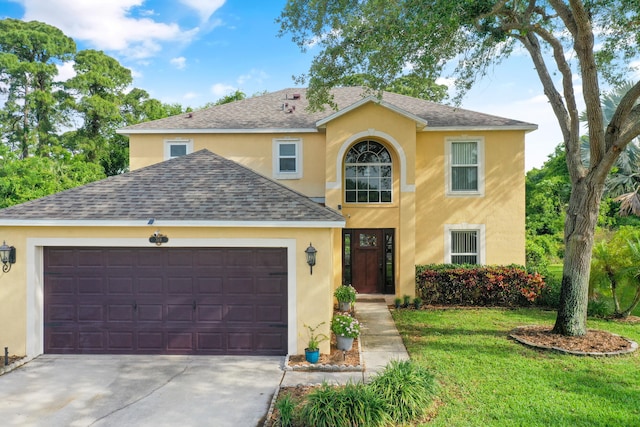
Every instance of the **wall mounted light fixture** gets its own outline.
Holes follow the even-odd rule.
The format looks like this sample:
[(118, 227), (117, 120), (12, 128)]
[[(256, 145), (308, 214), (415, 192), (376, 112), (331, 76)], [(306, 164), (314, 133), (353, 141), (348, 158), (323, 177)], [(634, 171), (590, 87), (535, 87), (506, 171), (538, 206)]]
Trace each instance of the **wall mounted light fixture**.
[(310, 243), (309, 247), (305, 250), (306, 258), (307, 262), (310, 267), (310, 273), (312, 276), (313, 272), (313, 267), (316, 263), (316, 256), (317, 250), (313, 247), (311, 243)]
[(149, 239), (150, 244), (151, 243), (155, 243), (157, 246), (161, 246), (163, 243), (167, 243), (169, 240), (167, 236), (162, 234), (158, 231), (156, 231)]
[(0, 260), (2, 263), (2, 271), (6, 273), (11, 270), (11, 265), (16, 262), (16, 251), (15, 247), (6, 245), (4, 240), (3, 243), (0, 247)]

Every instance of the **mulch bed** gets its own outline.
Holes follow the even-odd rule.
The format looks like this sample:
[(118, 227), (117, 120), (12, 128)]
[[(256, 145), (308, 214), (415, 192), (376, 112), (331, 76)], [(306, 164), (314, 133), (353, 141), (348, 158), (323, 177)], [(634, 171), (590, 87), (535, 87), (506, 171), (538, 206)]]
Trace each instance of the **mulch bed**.
[(621, 353), (626, 353), (634, 350), (634, 346), (632, 342), (618, 335), (605, 331), (588, 329), (586, 336), (570, 337), (557, 334), (551, 332), (552, 328), (548, 326), (537, 326), (525, 326), (514, 329), (509, 335), (514, 338), (520, 338), (520, 342), (545, 349), (550, 349), (564, 351), (570, 353), (582, 353), (591, 355)]
[(345, 352), (336, 348), (336, 338), (332, 333), (330, 354), (325, 354), (321, 353), (317, 364), (311, 364), (305, 360), (305, 355), (289, 355), (288, 367), (301, 367), (313, 370), (313, 367), (321, 365), (350, 366), (354, 367), (360, 365), (360, 358), (358, 338), (354, 339), (353, 345), (350, 351)]

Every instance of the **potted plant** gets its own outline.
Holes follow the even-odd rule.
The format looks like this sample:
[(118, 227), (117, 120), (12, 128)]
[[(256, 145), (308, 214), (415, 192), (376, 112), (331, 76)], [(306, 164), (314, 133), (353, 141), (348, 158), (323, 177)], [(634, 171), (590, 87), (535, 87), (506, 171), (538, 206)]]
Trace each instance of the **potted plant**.
[(336, 346), (339, 350), (348, 351), (351, 349), (354, 338), (359, 337), (361, 325), (358, 320), (347, 314), (337, 314), (333, 316), (331, 324), (331, 331), (336, 334), (337, 341)]
[(308, 340), (308, 345), (305, 349), (305, 360), (311, 363), (317, 363), (319, 359), (319, 344), (324, 341), (329, 339), (325, 334), (317, 333), (315, 331), (326, 322), (322, 322), (315, 327), (312, 327), (308, 325), (304, 325), (307, 329), (309, 339)]
[(353, 303), (355, 303), (357, 293), (354, 287), (350, 285), (341, 285), (335, 290), (334, 295), (338, 301), (340, 311), (349, 311)]
[(415, 297), (413, 300), (414, 308), (416, 309), (420, 309), (422, 303), (422, 299), (419, 297)]

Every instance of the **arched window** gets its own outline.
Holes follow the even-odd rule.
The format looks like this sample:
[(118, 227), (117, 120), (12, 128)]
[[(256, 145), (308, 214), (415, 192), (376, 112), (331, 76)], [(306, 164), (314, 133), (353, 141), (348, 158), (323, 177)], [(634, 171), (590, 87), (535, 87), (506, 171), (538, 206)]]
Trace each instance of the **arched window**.
[(363, 141), (354, 145), (347, 153), (345, 160), (345, 203), (392, 203), (392, 161), (388, 150), (381, 144), (375, 141)]

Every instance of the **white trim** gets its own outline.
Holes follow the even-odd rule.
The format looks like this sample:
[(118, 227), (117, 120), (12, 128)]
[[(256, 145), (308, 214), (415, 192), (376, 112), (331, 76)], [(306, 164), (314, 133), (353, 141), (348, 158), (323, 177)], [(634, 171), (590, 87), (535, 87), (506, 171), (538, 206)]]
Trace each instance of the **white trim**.
[(486, 229), (485, 224), (471, 224), (463, 223), (459, 224), (444, 224), (444, 264), (451, 264), (451, 231), (466, 231), (473, 230), (478, 231), (478, 264), (482, 265), (486, 265)]
[[(27, 261), (27, 332), (26, 347), (27, 357), (32, 358), (44, 353), (44, 334), (43, 325), (44, 321), (43, 248), (58, 246), (81, 247), (148, 247), (149, 243), (142, 245), (140, 239), (128, 238), (104, 238), (100, 239), (88, 238), (28, 238), (26, 251)], [(295, 239), (171, 239), (166, 247), (274, 247), (287, 249), (288, 281), (287, 285), (288, 311), (288, 352), (296, 351), (298, 338), (297, 323), (296, 263), (297, 245)]]
[[(445, 182), (445, 197), (484, 197), (485, 193), (485, 150), (484, 137), (476, 136), (464, 136), (449, 137), (445, 138), (444, 176)], [(473, 142), (477, 143), (478, 169), (478, 187), (476, 191), (453, 191), (451, 188), (451, 145), (455, 142)]]
[[(152, 227), (215, 227), (232, 228), (236, 227), (251, 228), (343, 228), (345, 225), (345, 221), (266, 221), (194, 221), (160, 220), (156, 219)], [(22, 220), (0, 219), (0, 226), (40, 226), (79, 227), (136, 227), (148, 225), (148, 219), (120, 221), (114, 220), (57, 220), (53, 219), (33, 220)]]
[(171, 156), (171, 146), (178, 145), (186, 147), (186, 151), (185, 156), (193, 152), (193, 140), (191, 139), (176, 138), (170, 139), (172, 138), (164, 139), (164, 160), (167, 160), (181, 156)]
[[(272, 177), (279, 180), (300, 179), (303, 177), (303, 146), (301, 138), (274, 138), (272, 141)], [(284, 144), (290, 144), (295, 146), (295, 172), (284, 172), (280, 171), (280, 152), (279, 147)]]
[(534, 131), (538, 129), (538, 125), (532, 124), (525, 124), (521, 125), (488, 126), (443, 126), (427, 127), (421, 130), (424, 132), (432, 132), (455, 131), (468, 131), (472, 132), (485, 131), (500, 131), (519, 130), (524, 131), (527, 133)]
[(243, 129), (205, 128), (200, 129), (182, 128), (169, 128), (167, 129), (118, 129), (115, 133), (124, 135), (143, 134), (238, 134), (242, 133), (253, 134), (276, 133), (319, 133), (319, 130), (315, 128), (273, 128)]
[(378, 97), (370, 95), (351, 105), (332, 114), (327, 117), (316, 122), (316, 126), (319, 128), (326, 126), (327, 123), (370, 102), (376, 103), (409, 119), (416, 122), (416, 126), (420, 129), (427, 126), (427, 121), (405, 110), (378, 98)]
[(342, 190), (343, 181), (342, 177), (343, 167), (343, 160), (346, 153), (353, 143), (361, 139), (370, 137), (375, 138), (379, 138), (391, 145), (398, 155), (400, 162), (400, 192), (415, 192), (415, 184), (407, 184), (407, 162), (406, 155), (401, 145), (390, 135), (384, 132), (373, 129), (369, 129), (353, 135), (344, 142), (340, 148), (336, 160), (336, 182), (326, 182), (326, 189), (330, 190), (337, 189)]

